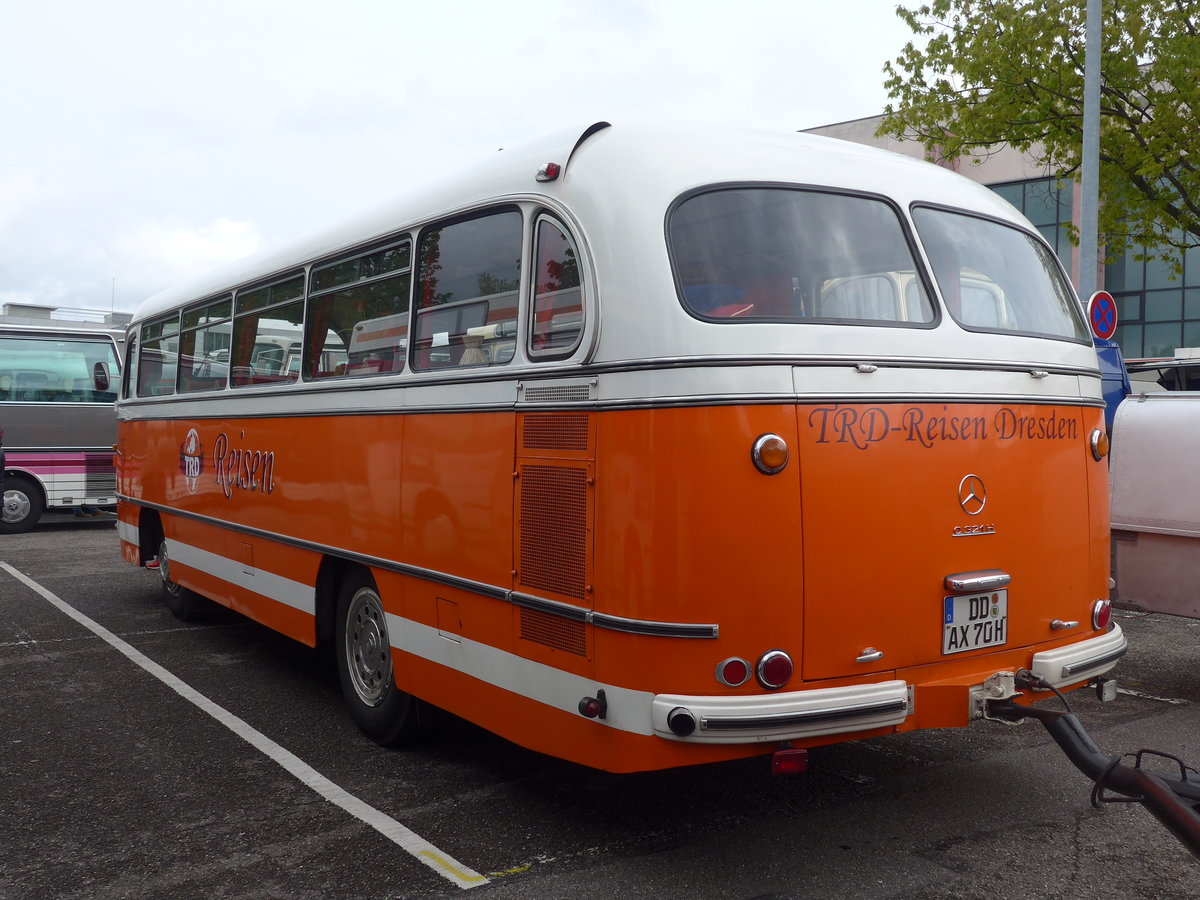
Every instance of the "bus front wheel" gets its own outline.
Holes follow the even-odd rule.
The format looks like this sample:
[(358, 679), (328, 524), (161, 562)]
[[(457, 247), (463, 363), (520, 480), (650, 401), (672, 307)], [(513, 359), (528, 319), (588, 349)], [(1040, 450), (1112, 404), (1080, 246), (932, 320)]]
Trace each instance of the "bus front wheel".
[(414, 736), (418, 727), (417, 699), (396, 687), (386, 618), (380, 596), (372, 578), (366, 572), (355, 572), (345, 579), (339, 592), (336, 620), (335, 642), (338, 674), (344, 698), (352, 719), (365, 734), (381, 745), (398, 745)]
[(38, 486), (29, 479), (20, 475), (12, 475), (3, 477), (3, 506), (0, 515), (0, 533), (16, 534), (30, 531), (38, 522), (44, 510), (44, 502)]

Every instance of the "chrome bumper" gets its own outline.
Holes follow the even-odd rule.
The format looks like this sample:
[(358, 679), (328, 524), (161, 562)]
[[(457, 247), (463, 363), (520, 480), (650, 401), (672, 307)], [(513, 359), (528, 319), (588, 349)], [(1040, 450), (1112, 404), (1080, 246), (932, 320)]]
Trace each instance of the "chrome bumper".
[(1100, 636), (1051, 650), (1034, 654), (1030, 669), (1052, 686), (1058, 687), (1086, 680), (1109, 671), (1127, 650), (1127, 641), (1119, 625), (1114, 623), (1108, 632)]
[[(684, 695), (656, 695), (652, 707), (652, 723), (655, 734), (663, 738), (690, 742), (726, 744), (796, 739), (851, 732), (857, 732), (901, 724), (910, 712), (909, 687), (905, 681), (895, 680), (881, 683), (761, 695), (723, 697)], [(692, 730), (688, 732), (689, 716)]]

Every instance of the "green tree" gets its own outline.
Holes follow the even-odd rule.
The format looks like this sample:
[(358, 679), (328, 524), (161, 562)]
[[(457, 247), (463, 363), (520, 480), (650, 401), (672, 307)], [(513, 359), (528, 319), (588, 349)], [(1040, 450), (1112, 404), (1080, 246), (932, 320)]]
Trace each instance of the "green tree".
[[(932, 159), (982, 159), (1007, 144), (1043, 163), (1048, 174), (1079, 180), (1087, 0), (935, 0), (915, 8), (897, 7), (897, 13), (918, 37), (884, 68), (890, 99), (879, 134), (920, 141)], [(1103, 0), (1103, 48), (1101, 100), (1100, 233), (1111, 259), (1127, 246), (1145, 245), (1178, 259), (1170, 249), (1200, 245), (1200, 5), (1193, 0)]]

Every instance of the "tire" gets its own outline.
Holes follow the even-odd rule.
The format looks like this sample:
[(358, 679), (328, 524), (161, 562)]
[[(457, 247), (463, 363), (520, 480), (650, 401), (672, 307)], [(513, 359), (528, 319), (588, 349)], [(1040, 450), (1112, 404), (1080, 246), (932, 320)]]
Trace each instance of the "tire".
[(3, 477), (3, 505), (0, 514), (0, 533), (14, 534), (27, 532), (33, 529), (43, 513), (45, 504), (39, 486), (29, 478), (21, 475), (11, 475)]
[(343, 696), (352, 720), (370, 738), (381, 745), (394, 746), (411, 740), (419, 731), (419, 712), (417, 699), (398, 689), (395, 683), (391, 646), (388, 639), (386, 618), (380, 596), (373, 580), (367, 572), (360, 571), (349, 574), (340, 585), (335, 626), (335, 645), (337, 668)]
[(170, 576), (170, 562), (165, 538), (160, 541), (159, 549), (156, 556), (164, 601), (169, 611), (178, 619), (185, 622), (194, 621), (210, 608), (210, 601), (173, 581)]

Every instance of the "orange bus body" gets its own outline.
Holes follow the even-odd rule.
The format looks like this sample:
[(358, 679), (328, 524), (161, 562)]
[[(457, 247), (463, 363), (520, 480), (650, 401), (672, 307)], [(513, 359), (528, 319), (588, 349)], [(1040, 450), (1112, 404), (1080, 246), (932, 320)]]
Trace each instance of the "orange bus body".
[[(533, 342), (516, 350), (517, 369), (498, 379), (427, 377), (412, 355), (403, 374), (366, 381), (315, 380), (142, 401), (128, 373), (118, 446), (121, 552), (135, 566), (158, 558), (170, 583), (223, 604), (310, 646), (340, 634), (338, 590), (351, 570), (367, 574), (383, 604), (394, 687), (532, 749), (604, 770), (637, 771), (702, 763), (915, 729), (964, 726), (984, 715), (983, 700), (1020, 695), (1011, 674), (1026, 668), (1065, 691), (1109, 670), (1126, 646), (1118, 628), (1093, 618), (1108, 596), (1108, 481), (1095, 441), (1104, 428), (1098, 373), (1088, 371), (1083, 340), (1048, 374), (1038, 341), (1026, 336), (978, 341), (993, 357), (971, 367), (937, 360), (923, 368), (882, 352), (719, 357), (709, 352), (662, 361), (618, 354), (600, 361), (584, 337), (577, 355), (541, 375)], [(585, 331), (610, 314), (616, 333), (623, 314), (591, 273)], [(752, 452), (763, 435), (777, 436), (788, 450), (782, 471), (764, 473)], [(765, 687), (759, 671), (774, 650), (785, 653), (793, 666), (784, 686)], [(860, 334), (886, 332), (877, 344), (957, 327), (940, 312), (932, 332), (857, 326)], [(949, 628), (954, 598), (972, 596), (986, 619)], [(708, 334), (762, 326), (702, 323)], [(675, 296), (661, 300), (687, 319)]]

